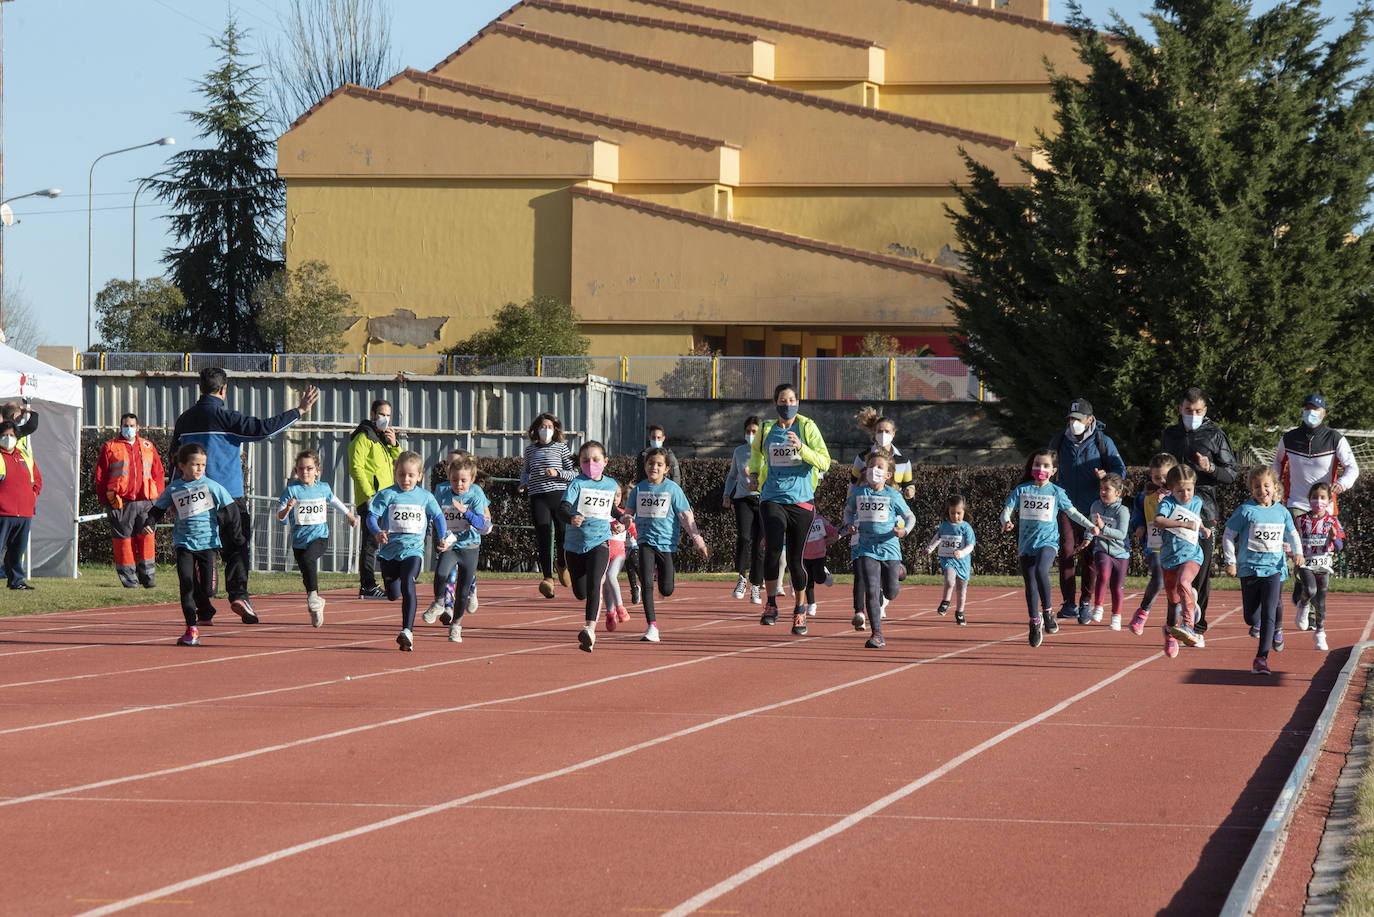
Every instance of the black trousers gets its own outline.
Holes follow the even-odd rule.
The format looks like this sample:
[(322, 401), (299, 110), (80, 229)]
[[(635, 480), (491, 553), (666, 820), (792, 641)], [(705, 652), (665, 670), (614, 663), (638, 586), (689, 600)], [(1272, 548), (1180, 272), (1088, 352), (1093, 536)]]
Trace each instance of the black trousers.
[(609, 548), (607, 543), (603, 542), (585, 553), (565, 552), (567, 567), (571, 576), (573, 593), (577, 598), (585, 600), (585, 621), (590, 624), (594, 624), (598, 617), (602, 595), (601, 584), (609, 563)]
[(558, 514), (558, 508), (564, 496), (563, 490), (529, 496), (530, 511), (535, 531), (537, 560), (543, 579), (554, 578), (554, 565), (561, 569), (567, 565), (563, 545), (565, 533), (565, 524)]
[[(361, 532), (358, 561), (361, 591), (369, 591), (377, 588), (377, 561), (379, 546), (374, 538), (368, 534), (364, 525), (360, 525)], [(357, 505), (356, 514), (361, 523), (365, 523), (369, 509), (370, 501)]]
[[(766, 549), (764, 570), (769, 574), (776, 570), (785, 543), (788, 567), (797, 604), (801, 604), (801, 597), (808, 583), (808, 578), (803, 561), (804, 546), (814, 519), (814, 507), (770, 501), (762, 501), (761, 509), (765, 524)], [(777, 604), (771, 594), (768, 598), (768, 604)]]
[(309, 592), (318, 592), (318, 562), (325, 551), (327, 544), (327, 539), (319, 538), (310, 542), (303, 548), (293, 548), (293, 554), (301, 574), (305, 590)]
[(180, 599), (185, 622), (188, 627), (194, 627), (198, 620), (208, 620), (215, 614), (210, 602), (210, 597), (215, 590), (218, 555), (214, 549), (194, 551), (178, 546), (175, 550)]
[(251, 520), (247, 498), (241, 497), (235, 499), (231, 507), (224, 507), (220, 513), (221, 542), (224, 558), (226, 587), (230, 601), (249, 599), (248, 576), (251, 565), (252, 535)]
[(765, 580), (765, 569), (764, 526), (758, 496), (733, 499), (737, 532), (735, 559), (735, 570), (738, 575), (747, 577), (753, 586), (762, 586)]
[(646, 620), (650, 625), (656, 621), (654, 601), (655, 574), (657, 574), (657, 585), (659, 593), (665, 597), (671, 596), (675, 589), (675, 553), (663, 551), (649, 545), (641, 544), (638, 549), (638, 565), (642, 588), (641, 598)]

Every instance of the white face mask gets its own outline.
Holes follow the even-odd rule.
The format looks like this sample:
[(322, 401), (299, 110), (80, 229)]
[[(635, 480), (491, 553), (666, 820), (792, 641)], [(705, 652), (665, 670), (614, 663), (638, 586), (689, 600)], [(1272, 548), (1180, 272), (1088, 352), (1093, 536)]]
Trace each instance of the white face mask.
[(1205, 415), (1200, 415), (1186, 414), (1182, 416), (1182, 422), (1186, 429), (1190, 431), (1195, 431), (1201, 427), (1205, 419)]
[(545, 427), (541, 427), (537, 432), (538, 437), (541, 442), (546, 444), (551, 441), (553, 434), (553, 429)]
[(746, 443), (752, 445), (755, 439), (756, 434), (752, 433), (747, 433), (744, 438)]
[(875, 440), (876, 444), (881, 447), (886, 447), (890, 446), (893, 438), (893, 434), (889, 432), (884, 431), (876, 433)]
[(0, 437), (0, 449), (9, 450), (14, 449), (17, 443), (17, 439), (13, 436), (7, 436)]
[(1078, 437), (1083, 435), (1087, 429), (1087, 425), (1082, 421), (1077, 419), (1072, 419), (1069, 424), (1069, 429), (1073, 436)]
[(1319, 498), (1315, 498), (1310, 501), (1310, 508), (1313, 513), (1320, 515), (1326, 511), (1329, 502), (1325, 499)]
[(390, 417), (385, 415), (379, 415), (373, 418), (374, 425), (379, 431), (387, 429), (390, 423)]
[(661, 438), (656, 438), (649, 441), (652, 448), (661, 448), (665, 441)]
[(870, 485), (874, 488), (881, 488), (884, 484), (887, 477), (887, 473), (884, 469), (873, 467), (867, 470), (867, 479)]
[(1303, 420), (1306, 425), (1313, 427), (1319, 426), (1323, 418), (1320, 410), (1305, 410), (1303, 413)]

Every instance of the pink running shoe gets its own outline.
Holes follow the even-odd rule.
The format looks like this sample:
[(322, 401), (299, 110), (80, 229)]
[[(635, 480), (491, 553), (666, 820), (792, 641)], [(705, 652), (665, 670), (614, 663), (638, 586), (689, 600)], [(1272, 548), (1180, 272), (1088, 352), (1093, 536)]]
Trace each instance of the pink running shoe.
[(1143, 635), (1145, 626), (1149, 612), (1143, 609), (1140, 609), (1135, 612), (1129, 625), (1130, 631), (1137, 636)]
[(1261, 675), (1267, 675), (1272, 674), (1266, 660), (1257, 656), (1252, 665), (1252, 674)]
[(1171, 634), (1165, 637), (1164, 646), (1164, 651), (1167, 657), (1172, 658), (1176, 658), (1179, 653), (1179, 641)]
[(608, 609), (605, 616), (605, 627), (608, 632), (614, 631), (616, 629), (618, 621), (617, 615), (614, 609)]
[(623, 605), (615, 606), (614, 613), (619, 621), (617, 622), (623, 623), (629, 619), (629, 613)]

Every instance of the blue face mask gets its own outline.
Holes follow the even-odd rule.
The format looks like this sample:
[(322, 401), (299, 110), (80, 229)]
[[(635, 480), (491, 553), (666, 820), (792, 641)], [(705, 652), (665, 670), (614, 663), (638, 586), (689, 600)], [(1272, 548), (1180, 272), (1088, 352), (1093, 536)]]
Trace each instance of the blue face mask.
[(121, 429), (121, 433), (124, 439), (132, 441), (136, 438), (137, 428), (132, 426), (123, 426)]
[(1201, 427), (1205, 419), (1205, 415), (1198, 415), (1188, 414), (1182, 416), (1182, 422), (1186, 429), (1190, 431), (1195, 431)]
[(775, 406), (779, 417), (784, 421), (789, 421), (793, 419), (798, 412), (799, 405), (794, 403), (792, 404), (779, 404)]
[(1305, 410), (1303, 413), (1303, 420), (1305, 424), (1311, 427), (1315, 427), (1321, 424), (1322, 420), (1322, 416), (1320, 410)]

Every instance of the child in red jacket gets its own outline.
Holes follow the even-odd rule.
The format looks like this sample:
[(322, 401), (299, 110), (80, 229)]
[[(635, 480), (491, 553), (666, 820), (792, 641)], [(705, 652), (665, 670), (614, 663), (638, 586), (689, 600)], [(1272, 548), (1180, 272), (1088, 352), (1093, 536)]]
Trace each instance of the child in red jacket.
[(37, 467), (28, 460), (18, 448), (17, 428), (12, 421), (2, 421), (0, 425), (0, 566), (11, 590), (30, 590), (35, 588), (26, 582), (27, 551), (31, 524), (35, 511), (36, 499), (42, 488), (42, 479)]

